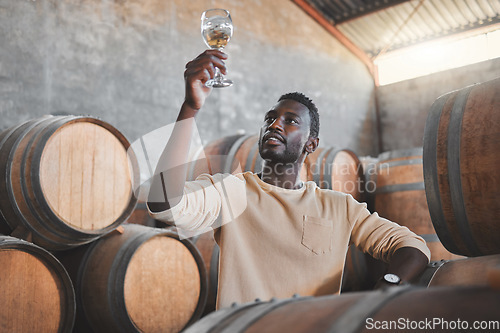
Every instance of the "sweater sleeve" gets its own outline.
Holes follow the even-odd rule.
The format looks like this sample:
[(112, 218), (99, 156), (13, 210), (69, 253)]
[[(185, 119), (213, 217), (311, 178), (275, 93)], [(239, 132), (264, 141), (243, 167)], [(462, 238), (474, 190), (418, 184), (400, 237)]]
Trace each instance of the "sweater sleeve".
[(243, 178), (229, 174), (217, 174), (212, 176), (207, 174), (202, 174), (194, 181), (190, 181), (185, 183), (183, 195), (179, 203), (168, 210), (154, 213), (149, 210), (149, 214), (155, 219), (188, 231), (205, 231), (209, 228), (215, 228), (221, 225), (232, 221), (244, 211), (246, 207), (246, 195), (245, 182)]
[(396, 250), (403, 247), (412, 247), (418, 249), (427, 256), (430, 261), (430, 251), (426, 245), (425, 240), (405, 227), (381, 217), (376, 213), (371, 214), (366, 207), (366, 204), (357, 202), (351, 195), (346, 196), (347, 206), (347, 215), (352, 227), (351, 240), (361, 251), (371, 254), (375, 258), (388, 262)]

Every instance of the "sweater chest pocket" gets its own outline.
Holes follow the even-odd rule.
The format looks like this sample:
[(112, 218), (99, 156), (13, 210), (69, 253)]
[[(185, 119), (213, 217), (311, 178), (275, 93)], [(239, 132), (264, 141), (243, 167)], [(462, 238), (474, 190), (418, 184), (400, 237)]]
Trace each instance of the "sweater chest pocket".
[(303, 215), (303, 222), (302, 237), (301, 241), (302, 245), (311, 251), (316, 254), (323, 254), (331, 252), (332, 248), (332, 224), (329, 220), (311, 216), (307, 216)]

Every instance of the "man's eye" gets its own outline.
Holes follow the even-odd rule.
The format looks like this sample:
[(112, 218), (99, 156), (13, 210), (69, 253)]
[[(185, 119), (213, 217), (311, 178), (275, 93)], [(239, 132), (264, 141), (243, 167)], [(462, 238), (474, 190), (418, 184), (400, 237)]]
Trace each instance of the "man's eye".
[(297, 120), (293, 119), (288, 119), (288, 122), (292, 124), (298, 124)]

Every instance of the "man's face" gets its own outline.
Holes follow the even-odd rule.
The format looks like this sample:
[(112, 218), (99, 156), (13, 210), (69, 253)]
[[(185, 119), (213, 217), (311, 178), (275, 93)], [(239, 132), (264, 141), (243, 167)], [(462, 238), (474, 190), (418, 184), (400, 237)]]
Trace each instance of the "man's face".
[(262, 158), (277, 163), (295, 163), (304, 151), (304, 147), (309, 137), (310, 129), (310, 117), (308, 108), (302, 104), (293, 100), (282, 100), (266, 113), (263, 126), (261, 127), (259, 139), (259, 151)]

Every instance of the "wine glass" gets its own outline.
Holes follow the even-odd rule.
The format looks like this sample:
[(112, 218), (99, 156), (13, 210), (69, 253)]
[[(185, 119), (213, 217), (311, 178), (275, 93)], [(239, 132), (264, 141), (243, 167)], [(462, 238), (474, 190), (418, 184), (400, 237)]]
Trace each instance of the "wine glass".
[[(233, 26), (231, 17), (228, 11), (224, 9), (209, 9), (202, 13), (201, 20), (201, 34), (207, 46), (212, 49), (216, 49), (222, 51), (229, 41), (232, 36), (233, 30)], [(232, 80), (225, 78), (217, 67), (214, 79), (208, 80), (205, 84), (205, 86), (218, 88), (231, 86), (233, 84)]]

